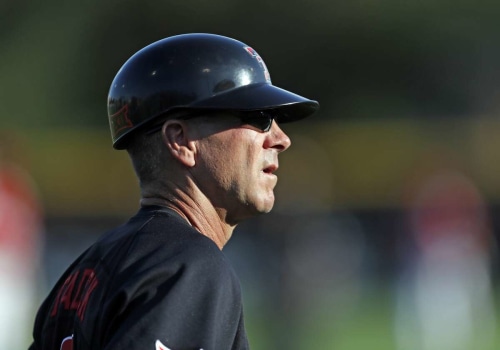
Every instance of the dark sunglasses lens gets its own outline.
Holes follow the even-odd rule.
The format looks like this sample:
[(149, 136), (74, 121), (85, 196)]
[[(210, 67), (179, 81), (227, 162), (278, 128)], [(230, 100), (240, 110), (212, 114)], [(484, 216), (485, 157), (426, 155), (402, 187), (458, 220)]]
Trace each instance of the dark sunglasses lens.
[(253, 126), (265, 132), (269, 131), (272, 125), (274, 119), (273, 115), (267, 112), (263, 111), (256, 111), (254, 112), (247, 112), (241, 115), (241, 119), (243, 123)]

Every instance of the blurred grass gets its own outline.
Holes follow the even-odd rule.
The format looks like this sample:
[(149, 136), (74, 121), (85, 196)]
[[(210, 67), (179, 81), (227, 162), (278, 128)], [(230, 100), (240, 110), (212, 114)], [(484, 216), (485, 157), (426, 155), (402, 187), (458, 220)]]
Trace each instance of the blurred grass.
[[(266, 307), (262, 308), (248, 307), (246, 311), (246, 323), (251, 347), (260, 350), (274, 350), (278, 348), (290, 350), (320, 349), (329, 350), (410, 350), (408, 349), (398, 349), (395, 341), (394, 328), (394, 305), (390, 289), (381, 289), (375, 293), (367, 295), (360, 300), (354, 308), (347, 312), (337, 312), (335, 305), (320, 304), (311, 314), (300, 316), (295, 320), (281, 319), (282, 325), (276, 324), (277, 315), (272, 315), (273, 311)], [(497, 287), (495, 307), (495, 311), (497, 322), (495, 335), (493, 344), (489, 344), (479, 335), (478, 340), (471, 349), (484, 350), (500, 349), (500, 310), (499, 306), (500, 294)], [(286, 324), (294, 324), (296, 328), (283, 329), (282, 333), (288, 340), (287, 347), (281, 347), (285, 341), (279, 340), (276, 331)]]

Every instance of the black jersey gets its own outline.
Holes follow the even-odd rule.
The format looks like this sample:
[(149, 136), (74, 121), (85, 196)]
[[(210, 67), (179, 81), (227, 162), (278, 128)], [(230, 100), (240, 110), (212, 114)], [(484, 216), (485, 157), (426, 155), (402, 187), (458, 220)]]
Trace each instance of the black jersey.
[(243, 322), (241, 295), (239, 282), (231, 266), (215, 243), (190, 226), (173, 211), (159, 207), (148, 207), (142, 209), (124, 225), (106, 234), (87, 250), (68, 268), (40, 308), (36, 317), (33, 343), (29, 350), (97, 350), (102, 349), (139, 350), (240, 350), (249, 348)]

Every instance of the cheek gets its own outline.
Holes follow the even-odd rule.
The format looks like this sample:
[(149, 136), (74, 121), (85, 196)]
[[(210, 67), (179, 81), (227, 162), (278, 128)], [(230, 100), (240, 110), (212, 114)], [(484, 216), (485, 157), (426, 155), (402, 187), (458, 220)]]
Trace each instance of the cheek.
[(221, 173), (228, 185), (235, 189), (239, 187), (241, 191), (243, 188), (253, 184), (258, 174), (258, 163), (255, 152), (251, 152), (250, 150), (243, 147), (234, 149), (226, 155)]
[(218, 183), (218, 185), (226, 190), (239, 191), (243, 190), (242, 187), (251, 186), (259, 174), (261, 163), (259, 160), (260, 155), (259, 150), (259, 139), (252, 135), (253, 130), (241, 129), (233, 129), (225, 133), (216, 134), (204, 140), (200, 145), (200, 161), (208, 174)]
[(230, 146), (231, 144), (225, 140), (218, 137), (213, 137), (206, 140), (200, 145), (200, 155), (197, 160), (201, 170), (200, 176), (205, 178), (204, 180), (214, 179), (218, 186), (228, 190), (231, 186), (231, 184), (234, 180), (234, 174), (238, 172), (238, 168), (241, 163), (241, 158), (239, 155), (237, 150)]

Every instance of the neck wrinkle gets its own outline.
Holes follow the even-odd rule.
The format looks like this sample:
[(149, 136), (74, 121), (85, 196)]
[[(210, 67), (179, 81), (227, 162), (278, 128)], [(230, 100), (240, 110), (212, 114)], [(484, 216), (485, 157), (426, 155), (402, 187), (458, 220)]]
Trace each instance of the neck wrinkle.
[(178, 189), (170, 191), (169, 195), (161, 195), (156, 191), (154, 194), (143, 191), (140, 202), (141, 206), (145, 206), (156, 205), (166, 207), (178, 213), (181, 217), (185, 219), (188, 224), (210, 239), (222, 250), (231, 237), (235, 227), (225, 222), (222, 215), (201, 192), (197, 195), (191, 195)]

